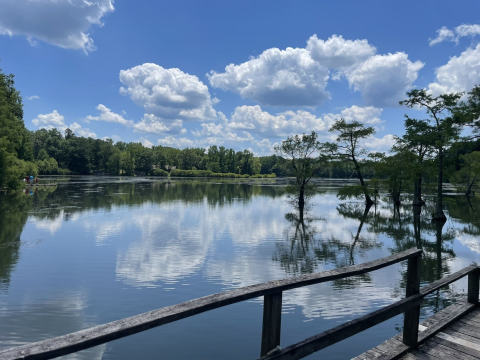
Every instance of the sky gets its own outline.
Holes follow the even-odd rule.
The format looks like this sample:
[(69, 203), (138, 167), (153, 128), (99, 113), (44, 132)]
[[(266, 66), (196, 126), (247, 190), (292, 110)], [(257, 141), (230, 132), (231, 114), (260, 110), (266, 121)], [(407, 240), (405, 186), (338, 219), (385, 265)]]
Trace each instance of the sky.
[(218, 145), (237, 150), (249, 149), (257, 155), (273, 154), (275, 146), (288, 136), (316, 131), (321, 141), (331, 141), (334, 135), (328, 130), (336, 119), (356, 120), (376, 128), (376, 134), (363, 143), (371, 151), (388, 151), (394, 141), (393, 135), (402, 135), (405, 114), (418, 118), (426, 118), (425, 111), (402, 108), (398, 103), (412, 88), (424, 88), (433, 95), (455, 92), (467, 92), (480, 81), (480, 1), (417, 1), (305, 1), (259, 0), (255, 1), (53, 0), (0, 0), (0, 68), (6, 73), (13, 73), (24, 100), (24, 120), (28, 129), (57, 128), (62, 132), (68, 127), (78, 135), (117, 141), (139, 141), (146, 146), (203, 147)]

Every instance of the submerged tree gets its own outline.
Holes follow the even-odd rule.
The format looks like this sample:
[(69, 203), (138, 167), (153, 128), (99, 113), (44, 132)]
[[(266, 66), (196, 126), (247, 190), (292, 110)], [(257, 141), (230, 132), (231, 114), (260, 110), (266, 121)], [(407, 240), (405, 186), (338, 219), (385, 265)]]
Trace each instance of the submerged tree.
[(425, 202), (422, 198), (422, 185), (426, 170), (426, 161), (432, 158), (434, 151), (434, 144), (435, 140), (433, 130), (429, 123), (424, 120), (418, 120), (410, 118), (407, 115), (405, 122), (405, 134), (401, 137), (396, 137), (396, 143), (391, 150), (399, 154), (404, 154), (409, 153), (412, 155), (409, 159), (408, 165), (409, 163), (408, 169), (413, 177), (414, 184), (413, 199), (413, 206), (423, 205)]
[(374, 203), (371, 198), (361, 170), (361, 158), (367, 154), (367, 150), (360, 144), (360, 141), (369, 137), (375, 133), (375, 129), (372, 127), (366, 127), (358, 121), (347, 122), (343, 118), (336, 121), (330, 129), (329, 131), (338, 133), (336, 143), (325, 143), (325, 149), (333, 155), (337, 159), (344, 161), (349, 161), (353, 162), (357, 175), (360, 181), (360, 189), (364, 196), (367, 205), (370, 205)]
[(434, 145), (438, 163), (437, 196), (435, 211), (433, 215), (433, 220), (446, 221), (446, 217), (443, 211), (443, 194), (444, 158), (445, 150), (458, 135), (460, 131), (462, 121), (456, 116), (459, 100), (463, 93), (449, 94), (443, 94), (435, 97), (430, 94), (424, 89), (414, 89), (407, 92), (408, 100), (400, 101), (400, 105), (404, 105), (410, 108), (418, 107), (426, 109), (427, 113), (430, 117), (428, 121), (431, 126), (432, 134), (435, 140)]
[(312, 131), (312, 134), (307, 134), (290, 136), (278, 146), (274, 147), (277, 155), (281, 156), (288, 160), (286, 164), (289, 173), (295, 176), (295, 182), (290, 185), (290, 190), (295, 197), (302, 217), (305, 204), (305, 198), (310, 195), (315, 191), (315, 186), (309, 183), (313, 176), (324, 166), (326, 159), (322, 152), (322, 146), (316, 133)]
[(461, 186), (466, 186), (465, 195), (469, 196), (475, 183), (480, 179), (480, 151), (475, 151), (464, 155), (460, 155), (460, 157), (464, 162), (462, 168), (453, 175), (452, 179), (455, 184)]

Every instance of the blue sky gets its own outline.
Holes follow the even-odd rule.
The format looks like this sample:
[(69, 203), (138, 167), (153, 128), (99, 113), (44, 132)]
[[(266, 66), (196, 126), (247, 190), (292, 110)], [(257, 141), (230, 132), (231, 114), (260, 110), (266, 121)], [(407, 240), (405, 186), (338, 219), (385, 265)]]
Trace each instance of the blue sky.
[[(112, 0), (0, 0), (0, 66), (4, 72), (16, 74), (17, 86), (24, 96), (26, 126), (30, 129), (56, 127), (62, 130), (69, 126), (79, 135), (126, 141), (142, 141), (145, 145), (192, 146), (207, 147), (214, 144), (240, 149), (249, 148), (257, 154), (271, 154), (273, 146), (287, 136), (316, 130), (323, 141), (332, 137), (327, 128), (337, 118), (355, 119), (377, 128), (377, 134), (365, 143), (372, 150), (387, 151), (393, 140), (391, 134), (402, 134), (404, 110), (397, 105), (407, 90), (416, 87), (426, 88), (432, 93), (467, 91), (480, 81), (480, 2), (473, 1), (408, 1), (396, 2), (374, 1), (178, 1), (173, 2)], [(413, 111), (413, 116), (424, 117), (423, 111)]]

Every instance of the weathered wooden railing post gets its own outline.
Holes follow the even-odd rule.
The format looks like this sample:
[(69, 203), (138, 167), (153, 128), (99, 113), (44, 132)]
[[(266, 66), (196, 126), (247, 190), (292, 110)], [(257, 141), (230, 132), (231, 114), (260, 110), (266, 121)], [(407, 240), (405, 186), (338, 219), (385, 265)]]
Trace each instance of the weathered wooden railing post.
[(281, 323), (282, 301), (282, 292), (276, 293), (264, 296), (263, 322), (262, 331), (261, 353), (260, 356), (264, 356), (279, 345), (280, 345)]
[(468, 302), (474, 304), (478, 304), (479, 302), (479, 270), (478, 267), (475, 271), (471, 272), (468, 276)]
[[(404, 317), (403, 343), (408, 346), (416, 346), (418, 339), (418, 332), (420, 312), (420, 305), (419, 305), (406, 311)], [(407, 271), (406, 294), (406, 298), (419, 293), (420, 289), (421, 263), (422, 257), (420, 253), (419, 255), (412, 257), (408, 259)]]

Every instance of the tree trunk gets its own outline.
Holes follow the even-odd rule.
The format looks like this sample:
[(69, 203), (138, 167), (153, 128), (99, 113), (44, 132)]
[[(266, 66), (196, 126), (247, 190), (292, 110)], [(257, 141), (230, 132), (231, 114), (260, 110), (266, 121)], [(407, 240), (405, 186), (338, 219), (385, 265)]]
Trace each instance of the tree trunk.
[(442, 145), (440, 145), (439, 152), (439, 158), (438, 163), (439, 171), (438, 175), (437, 198), (436, 207), (435, 212), (433, 216), (433, 220), (437, 221), (446, 222), (447, 219), (443, 211), (443, 191), (442, 193), (443, 187), (443, 150)]
[(442, 275), (442, 230), (445, 222), (435, 221), (436, 229), (436, 242), (437, 262), (437, 275), (436, 280), (437, 280), (441, 279)]
[(469, 196), (471, 192), (471, 190), (474, 184), (476, 179), (476, 175), (475, 175), (470, 184), (465, 194), (467, 196)]
[(356, 157), (352, 157), (355, 167), (356, 170), (365, 196), (366, 204), (371, 206), (374, 202), (370, 197), (368, 193), (367, 188), (360, 170), (360, 168), (355, 158)]
[(414, 231), (416, 244), (418, 249), (422, 249), (421, 234), (421, 207), (416, 206), (413, 208), (414, 220)]
[(416, 206), (421, 206), (425, 204), (425, 202), (422, 198), (422, 175), (417, 173), (414, 185), (414, 190), (413, 205)]
[(395, 205), (399, 205), (400, 203), (400, 191), (393, 190), (391, 194), (393, 200)]
[(300, 213), (301, 220), (303, 223), (303, 215), (305, 203), (304, 192), (304, 186), (301, 186), (299, 196), (298, 204)]

